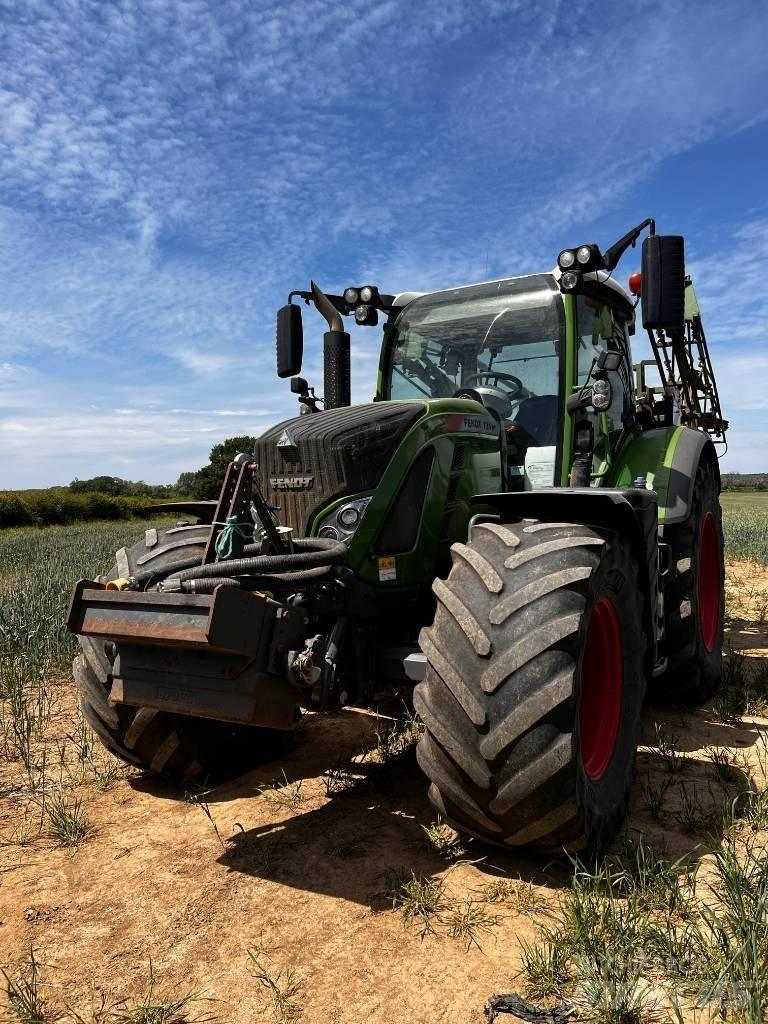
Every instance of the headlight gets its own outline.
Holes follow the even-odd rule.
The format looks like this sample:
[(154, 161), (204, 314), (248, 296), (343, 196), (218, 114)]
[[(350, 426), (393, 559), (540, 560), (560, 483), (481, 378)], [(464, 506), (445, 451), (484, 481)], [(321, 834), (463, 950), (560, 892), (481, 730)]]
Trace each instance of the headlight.
[(573, 250), (563, 250), (558, 257), (558, 266), (562, 269), (566, 269), (572, 267), (576, 261), (576, 256)]
[(337, 518), (341, 526), (351, 530), (358, 524), (360, 517), (359, 509), (352, 505), (344, 507), (338, 514)]
[(365, 498), (352, 500), (344, 503), (341, 507), (322, 517), (318, 531), (318, 536), (350, 542), (363, 517), (364, 513), (372, 498), (370, 496)]
[(610, 406), (612, 398), (612, 390), (610, 382), (604, 379), (599, 379), (594, 381), (592, 388), (592, 400), (591, 404), (596, 411), (604, 411)]
[(579, 287), (581, 280), (581, 274), (575, 271), (567, 271), (560, 276), (560, 287), (562, 291), (569, 292), (575, 291)]
[(360, 294), (358, 289), (349, 287), (345, 290), (343, 294), (344, 301), (351, 306), (356, 305), (360, 299)]
[(592, 250), (590, 246), (586, 245), (578, 248), (576, 252), (576, 261), (580, 264), (584, 266), (590, 262), (592, 255)]

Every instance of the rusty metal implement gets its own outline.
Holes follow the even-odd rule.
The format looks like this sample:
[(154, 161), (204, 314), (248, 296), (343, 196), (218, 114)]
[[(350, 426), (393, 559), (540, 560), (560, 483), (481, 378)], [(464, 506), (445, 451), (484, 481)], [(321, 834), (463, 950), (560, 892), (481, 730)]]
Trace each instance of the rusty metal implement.
[(231, 588), (218, 588), (210, 595), (105, 590), (104, 584), (82, 579), (75, 586), (66, 622), (68, 629), (74, 633), (109, 639), (119, 644), (131, 644), (193, 648), (254, 655), (269, 641), (280, 605), (265, 596)]

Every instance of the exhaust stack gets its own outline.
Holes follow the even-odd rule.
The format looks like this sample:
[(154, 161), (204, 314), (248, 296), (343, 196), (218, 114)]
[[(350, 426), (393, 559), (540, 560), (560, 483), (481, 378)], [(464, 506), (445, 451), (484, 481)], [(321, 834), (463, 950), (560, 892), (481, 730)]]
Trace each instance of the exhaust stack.
[(351, 405), (351, 397), (350, 335), (343, 330), (343, 321), (340, 313), (313, 280), (311, 286), (315, 306), (328, 323), (329, 329), (324, 335), (323, 343), (324, 365), (324, 390), (325, 410)]

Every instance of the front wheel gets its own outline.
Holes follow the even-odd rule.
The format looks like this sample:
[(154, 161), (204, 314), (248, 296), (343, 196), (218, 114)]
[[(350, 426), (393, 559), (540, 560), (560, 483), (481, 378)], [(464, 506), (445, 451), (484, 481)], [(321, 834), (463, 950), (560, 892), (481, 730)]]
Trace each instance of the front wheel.
[(422, 631), (420, 642), (428, 662), (426, 678), (415, 690), (415, 705), (426, 727), (417, 752), (420, 765), (431, 781), (429, 796), (437, 810), (459, 830), (499, 845), (536, 848), (546, 852), (602, 848), (617, 832), (623, 820), (633, 779), (645, 686), (644, 669), (645, 639), (637, 567), (626, 539), (610, 531), (596, 531), (580, 525), (552, 524), (528, 520), (513, 524), (483, 523), (475, 527), (470, 543), (453, 545), (453, 567), (446, 581), (436, 580), (437, 611), (433, 625)]

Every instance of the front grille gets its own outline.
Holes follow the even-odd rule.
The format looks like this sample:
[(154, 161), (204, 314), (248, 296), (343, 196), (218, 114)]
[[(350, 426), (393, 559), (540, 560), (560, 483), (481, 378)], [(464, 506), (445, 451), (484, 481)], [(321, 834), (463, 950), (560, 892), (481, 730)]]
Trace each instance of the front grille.
[(279, 518), (282, 524), (293, 527), (296, 536), (305, 536), (314, 515), (334, 499), (375, 488), (405, 432), (425, 410), (420, 402), (387, 402), (335, 409), (286, 420), (269, 429), (257, 440), (255, 452), (260, 486), (269, 504), (280, 508)]

